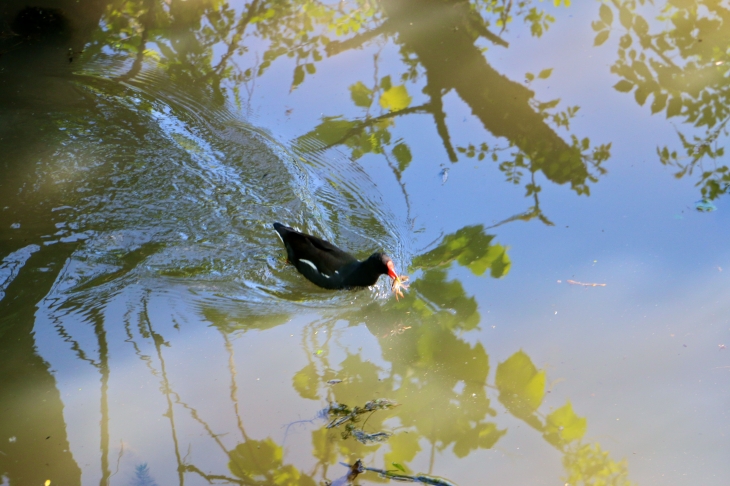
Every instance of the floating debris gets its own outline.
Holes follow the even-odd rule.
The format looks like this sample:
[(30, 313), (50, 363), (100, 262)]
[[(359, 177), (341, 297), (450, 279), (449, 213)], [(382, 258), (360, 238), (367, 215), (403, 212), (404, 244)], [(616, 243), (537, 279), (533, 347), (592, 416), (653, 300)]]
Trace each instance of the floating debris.
[(711, 212), (717, 210), (717, 207), (708, 199), (703, 198), (695, 203), (695, 209), (700, 212)]
[(407, 330), (412, 328), (412, 326), (409, 326), (399, 325), (387, 332), (380, 338), (386, 338), (391, 337), (402, 334)]
[(449, 168), (443, 168), (439, 173), (440, 178), (441, 176), (442, 184), (445, 184), (447, 181), (448, 180)]
[(366, 444), (377, 442), (382, 442), (388, 439), (392, 434), (388, 432), (382, 432), (368, 433), (354, 425), (359, 421), (359, 416), (366, 413), (374, 413), (375, 411), (388, 409), (400, 405), (392, 400), (382, 398), (366, 402), (368, 403), (361, 407), (356, 406), (351, 409), (347, 406), (343, 404), (332, 404), (329, 409), (328, 414), (334, 417), (326, 427), (328, 429), (338, 427), (344, 424), (346, 429), (342, 432), (342, 438), (346, 439), (352, 436), (361, 443)]
[(351, 466), (349, 466), (349, 470), (347, 476), (347, 481), (354, 481), (358, 475), (364, 472), (365, 470), (361, 460), (359, 459)]
[(338, 379), (327, 380), (327, 384), (331, 385), (335, 385), (340, 383), (344, 380)]
[(571, 280), (566, 280), (567, 283), (574, 285), (576, 285), (588, 287), (604, 287), (607, 285), (604, 283), (585, 283), (577, 281)]
[(347, 424), (351, 429), (351, 434), (355, 439), (363, 444), (367, 445), (373, 443), (377, 443), (386, 441), (390, 437), (392, 436), (392, 433), (386, 432), (378, 432), (370, 434), (365, 432), (361, 429), (355, 429), (353, 425)]
[(336, 417), (326, 427), (327, 429), (337, 427), (348, 422), (356, 422), (359, 415), (372, 412), (379, 410), (383, 410), (395, 407), (400, 404), (392, 400), (382, 398), (367, 402), (363, 407), (356, 406), (351, 409), (343, 404), (331, 404), (328, 415)]

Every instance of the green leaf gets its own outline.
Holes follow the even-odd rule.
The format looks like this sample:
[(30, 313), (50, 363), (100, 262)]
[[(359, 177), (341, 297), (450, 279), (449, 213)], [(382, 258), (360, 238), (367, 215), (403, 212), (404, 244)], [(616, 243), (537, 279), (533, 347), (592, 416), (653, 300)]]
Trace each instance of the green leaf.
[(591, 24), (593, 30), (597, 32), (602, 31), (608, 29), (608, 24), (607, 26), (604, 22), (598, 21), (593, 21)]
[(389, 75), (382, 78), (381, 79), (380, 83), (380, 87), (385, 91), (391, 90), (392, 84), (390, 75)]
[(269, 474), (274, 470), (282, 466), (283, 451), (281, 447), (269, 438), (261, 441), (255, 440), (249, 440), (244, 443), (240, 443), (232, 450), (228, 453), (229, 457), (229, 462), (228, 466), (231, 472), (236, 476), (241, 478), (260, 477), (264, 477)]
[(610, 26), (613, 21), (613, 13), (610, 7), (605, 4), (601, 4), (599, 11), (599, 15), (602, 21), (606, 24)]
[(412, 155), (410, 150), (408, 146), (404, 143), (399, 143), (393, 148), (392, 152), (398, 162), (398, 168), (401, 173), (406, 169), (412, 160)]
[(495, 423), (489, 422), (487, 423), (478, 423), (475, 427), (471, 427), (467, 430), (460, 432), (454, 444), (453, 451), (456, 456), (460, 458), (465, 457), (478, 448), (485, 449), (491, 449), (501, 437), (505, 435), (507, 430), (499, 430)]
[(511, 266), (511, 262), (507, 254), (507, 248), (501, 245), (492, 243), (494, 236), (485, 234), (481, 225), (465, 227), (452, 234), (445, 236), (437, 248), (417, 257), (413, 261), (414, 267), (428, 269), (449, 264), (456, 259), (458, 264), (468, 268), (476, 275), (483, 275), (488, 268), (492, 277), (499, 278), (507, 274)]
[(315, 365), (311, 362), (293, 376), (293, 386), (302, 398), (315, 400), (318, 399), (318, 393), (319, 377)]
[(585, 417), (579, 417), (574, 411), (570, 402), (567, 402), (564, 406), (555, 410), (547, 416), (545, 435), (549, 442), (557, 445), (581, 439), (585, 434), (587, 427), (587, 421)]
[(662, 111), (666, 105), (667, 100), (668, 96), (666, 93), (655, 93), (654, 97), (654, 101), (652, 102), (651, 109), (652, 114)]
[(622, 6), (619, 11), (619, 20), (623, 27), (627, 29), (627, 30), (631, 28), (633, 21), (633, 15), (631, 11), (626, 7)]
[(606, 30), (598, 33), (594, 41), (594, 46), (599, 46), (606, 42), (606, 41), (609, 37), (610, 31)]
[(622, 92), (629, 92), (633, 89), (634, 85), (634, 84), (626, 80), (621, 80), (613, 86), (617, 91)]
[(667, 108), (666, 114), (667, 118), (679, 115), (683, 104), (681, 96), (673, 96), (669, 101)]
[(535, 367), (530, 358), (525, 352), (520, 350), (514, 354), (504, 362), (498, 365), (496, 373), (496, 385), (500, 392), (499, 399), (512, 414), (525, 420), (536, 412), (543, 400), (545, 393), (546, 376), (544, 371), (540, 371)]
[(316, 70), (316, 68), (314, 64), (312, 63), (306, 63), (305, 66), (307, 73), (311, 74), (315, 74)]
[(405, 473), (406, 471), (404, 467), (400, 464), (395, 462), (392, 462), (392, 464), (396, 469), (401, 471)]
[(297, 140), (305, 141), (313, 139), (318, 140), (325, 145), (330, 145), (342, 142), (343, 137), (355, 127), (358, 123), (348, 120), (344, 120), (340, 117), (324, 117), (323, 121), (311, 131), (302, 136)]
[(649, 29), (649, 25), (643, 17), (637, 15), (634, 19), (634, 29), (640, 36), (644, 36), (648, 34)]
[(543, 79), (548, 79), (551, 74), (553, 70), (552, 68), (542, 70), (538, 75), (538, 78)]
[(624, 34), (620, 39), (620, 40), (619, 44), (621, 48), (626, 49), (631, 46), (632, 42), (632, 37), (628, 34)]
[(642, 61), (634, 61), (631, 66), (636, 73), (638, 75), (648, 80), (653, 77), (651, 72), (646, 64)]
[(408, 93), (406, 88), (403, 84), (398, 86), (393, 86), (382, 94), (380, 100), (380, 104), (382, 108), (392, 111), (399, 111), (409, 106), (411, 102), (411, 98)]
[(372, 100), (373, 92), (362, 83), (359, 81), (349, 87), (351, 98), (356, 106), (367, 108), (372, 104)]
[(534, 81), (533, 80), (535, 79), (535, 75), (529, 72), (525, 74), (525, 77), (528, 82)]
[(305, 72), (302, 65), (297, 65), (295, 68), (294, 72), (294, 76), (293, 80), (292, 89), (295, 88), (303, 82), (305, 76)]
[(639, 85), (634, 93), (635, 95), (635, 99), (639, 105), (643, 106), (650, 93), (651, 92), (646, 89), (645, 85)]

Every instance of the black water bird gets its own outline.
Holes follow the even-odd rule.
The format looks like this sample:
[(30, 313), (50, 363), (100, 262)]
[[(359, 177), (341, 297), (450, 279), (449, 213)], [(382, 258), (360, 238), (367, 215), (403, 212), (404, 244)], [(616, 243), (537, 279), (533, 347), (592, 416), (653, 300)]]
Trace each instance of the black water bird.
[(317, 237), (300, 232), (277, 222), (272, 225), (285, 245), (289, 262), (293, 264), (302, 275), (315, 284), (326, 289), (344, 289), (370, 286), (375, 284), (381, 275), (388, 275), (395, 283), (399, 278), (391, 258), (385, 254), (380, 252), (373, 253), (370, 257), (365, 260), (361, 261), (330, 243)]

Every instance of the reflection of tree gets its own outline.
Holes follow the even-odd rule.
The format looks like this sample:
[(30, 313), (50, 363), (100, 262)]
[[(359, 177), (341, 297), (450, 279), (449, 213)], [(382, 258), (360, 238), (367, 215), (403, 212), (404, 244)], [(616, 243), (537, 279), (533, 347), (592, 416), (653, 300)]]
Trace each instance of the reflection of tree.
[[(546, 389), (546, 373), (537, 369), (528, 355), (520, 350), (496, 368), (496, 377), (491, 381), (489, 357), (482, 343), (469, 343), (461, 334), (477, 328), (481, 320), (475, 299), (467, 294), (459, 280), (449, 278), (449, 268), (454, 262), (476, 275), (506, 276), (510, 267), (507, 250), (480, 226), (472, 226), (443, 237), (436, 247), (413, 260), (418, 276), (404, 299), (373, 303), (353, 311), (337, 312), (307, 326), (303, 344), (309, 362), (292, 377), (293, 388), (305, 399), (354, 405), (375, 398), (390, 398), (402, 405), (373, 415), (358, 424), (368, 433), (387, 429), (396, 433), (385, 442), (364, 444), (320, 427), (312, 433), (312, 454), (317, 462), (312, 471), (303, 471), (285, 460), (283, 445), (270, 438), (253, 438), (247, 433), (242, 416), (233, 347), (229, 335), (241, 329), (263, 330), (288, 320), (281, 313), (267, 319), (202, 306), (202, 315), (222, 332), (221, 347), (227, 352), (230, 381), (227, 397), (236, 420), (227, 431), (219, 430), (176, 390), (165, 355), (175, 342), (156, 326), (150, 313), (152, 292), (148, 290), (124, 315), (125, 340), (157, 379), (165, 402), (164, 416), (169, 424), (179, 484), (183, 484), (186, 474), (198, 475), (205, 481), (247, 485), (284, 484), (314, 485), (315, 477), (344, 474), (337, 464), (342, 457), (372, 460), (376, 452), (384, 452), (385, 468), (394, 462), (405, 468), (422, 452), (430, 456), (429, 474), (439, 474), (436, 453), (449, 450), (460, 459), (479, 449), (493, 448), (508, 431), (497, 424), (497, 399), (511, 415), (529, 424), (552, 446), (560, 451), (571, 484), (598, 484), (603, 480), (626, 485), (626, 464), (612, 460), (597, 444), (582, 443), (588, 421), (575, 413), (570, 402), (546, 414), (541, 411)], [(110, 292), (155, 249), (153, 243), (129, 252), (112, 275), (95, 276), (79, 283), (61, 307), (89, 318), (97, 337), (99, 360), (91, 359), (61, 325), (57, 330), (76, 352), (78, 359), (90, 362), (102, 372), (102, 408), (108, 393), (108, 350), (103, 309), (108, 306)], [(228, 471), (209, 472), (185, 454), (184, 433), (179, 430), (181, 417), (189, 417), (226, 459)], [(340, 344), (341, 321), (355, 327), (363, 322), (378, 340), (387, 366), (380, 366)], [(110, 477), (108, 459), (109, 425), (101, 425), (103, 479)], [(344, 349), (346, 355), (338, 364), (330, 363), (330, 356)], [(237, 429), (233, 444), (226, 444), (225, 431), (231, 434)], [(102, 410), (102, 420), (108, 421), (109, 410)], [(326, 382), (342, 378), (342, 383), (331, 385)]]
[[(559, 127), (569, 128), (569, 120), (578, 111), (576, 106), (563, 112), (549, 113), (560, 100), (539, 104), (530, 89), (501, 75), (488, 64), (477, 42), (481, 37), (499, 45), (507, 44), (485, 29), (481, 13), (467, 2), (393, 1), (383, 3), (385, 17), (378, 26), (343, 41), (330, 41), (326, 50), (329, 55), (360, 47), (378, 36), (387, 36), (400, 45), (403, 62), (408, 69), (401, 80), (425, 79), (424, 93), (430, 100), (418, 106), (411, 106), (411, 99), (404, 84), (395, 85), (389, 75), (377, 80), (377, 55), (376, 60), (376, 82), (370, 88), (360, 81), (350, 87), (353, 102), (366, 110), (365, 120), (346, 120), (340, 117), (328, 117), (301, 139), (308, 141), (317, 140), (314, 150), (340, 144), (350, 147), (354, 159), (366, 153), (390, 153), (398, 162), (395, 172), (398, 177), (413, 159), (406, 141), (398, 141), (388, 150), (392, 139), (390, 131), (397, 117), (418, 113), (428, 113), (433, 117), (437, 132), (451, 161), (458, 161), (457, 151), (474, 156), (474, 146), (454, 148), (451, 142), (442, 101), (443, 96), (452, 90), (468, 105), (487, 131), (496, 137), (507, 139), (507, 145), (503, 147), (484, 148), (477, 158), (482, 161), (489, 154), (491, 160), (501, 161), (499, 167), (510, 182), (519, 183), (525, 171), (533, 174), (540, 171), (551, 181), (560, 184), (569, 183), (578, 194), (589, 193), (588, 182), (597, 182), (597, 176), (605, 172), (601, 165), (609, 156), (610, 144), (590, 149), (590, 141), (571, 136), (571, 143), (565, 142), (545, 121), (549, 120)], [(536, 196), (540, 189), (533, 179), (526, 186), (527, 196)], [(371, 117), (369, 111), (376, 100), (385, 114)], [(542, 216), (537, 204), (527, 213)], [(497, 15), (497, 10), (486, 9), (486, 14)], [(502, 151), (510, 154), (506, 159), (500, 155)], [(540, 77), (550, 75), (547, 69)], [(532, 29), (538, 35), (541, 29)]]
[(618, 57), (610, 70), (622, 78), (613, 88), (621, 92), (633, 92), (637, 104), (644, 105), (651, 96), (651, 113), (664, 113), (667, 118), (677, 117), (695, 130), (688, 132), (678, 131), (682, 149), (674, 151), (667, 146), (657, 148), (661, 163), (676, 168), (675, 175), (679, 178), (696, 171), (700, 173), (699, 185), (704, 197), (715, 199), (730, 186), (730, 171), (727, 165), (718, 162), (725, 154), (723, 140), (727, 138), (730, 118), (730, 8), (727, 3), (714, 1), (684, 2), (666, 2), (657, 14), (660, 30), (652, 34), (649, 22), (636, 11), (645, 4), (645, 0), (612, 0), (600, 7), (600, 19), (592, 24), (597, 33), (595, 44), (599, 45), (607, 40), (614, 25), (619, 23), (622, 34), (619, 40)]
[[(41, 301), (51, 287), (67, 256), (71, 254), (76, 244), (61, 244), (55, 246), (55, 252), (40, 251), (29, 259), (23, 272), (19, 272), (17, 277), (5, 290), (5, 295), (0, 300), (0, 416), (0, 478), (10, 484), (43, 484), (50, 476), (61, 484), (81, 484), (81, 471), (74, 459), (70, 450), (63, 414), (64, 406), (50, 364), (39, 355), (33, 329), (37, 310), (34, 303)], [(56, 270), (38, 272), (39, 268)]]
[[(443, 238), (437, 247), (414, 260), (414, 266), (423, 272), (403, 299), (382, 305), (373, 304), (352, 313), (338, 314), (333, 320), (311, 324), (310, 341), (304, 342), (311, 360), (293, 379), (294, 387), (304, 399), (326, 397), (328, 402), (355, 404), (374, 397), (386, 397), (402, 404), (390, 413), (374, 414), (367, 422), (366, 433), (391, 428), (395, 433), (388, 441), (389, 451), (384, 455), (385, 465), (410, 463), (422, 449), (422, 438), (430, 444), (429, 475), (434, 472), (436, 452), (451, 449), (457, 457), (465, 457), (475, 450), (492, 448), (508, 430), (498, 427), (488, 391), (494, 388), (498, 393), (498, 399), (511, 415), (526, 422), (539, 432), (548, 443), (562, 452), (564, 465), (570, 484), (628, 484), (626, 462), (615, 462), (596, 444), (583, 444), (588, 421), (575, 413), (570, 402), (546, 415), (540, 412), (546, 389), (546, 373), (536, 368), (527, 354), (520, 350), (497, 367), (494, 384), (489, 383), (489, 358), (481, 343), (469, 344), (459, 335), (478, 326), (480, 318), (474, 298), (467, 296), (459, 280), (447, 280), (447, 268), (453, 260), (479, 276), (489, 270), (493, 277), (501, 277), (509, 271), (509, 261), (504, 247), (493, 242), (494, 237), (484, 234), (482, 227), (467, 227)], [(329, 361), (335, 320), (345, 319), (353, 326), (363, 322), (380, 341), (384, 359), (390, 363), (389, 369), (382, 369), (357, 354), (348, 354), (336, 370)], [(380, 448), (383, 444), (361, 444), (353, 440), (338, 442), (334, 449), (323, 428), (313, 432), (314, 453), (326, 473), (327, 465), (335, 463), (337, 456), (365, 457)], [(334, 378), (343, 379), (342, 383), (330, 386), (326, 383)]]
[[(126, 341), (132, 344), (138, 357), (144, 361), (152, 374), (160, 378), (160, 390), (164, 393), (167, 404), (165, 415), (169, 420), (175, 454), (179, 484), (184, 484), (184, 473), (193, 473), (200, 476), (209, 482), (221, 482), (253, 486), (260, 485), (289, 485), (312, 486), (316, 483), (310, 477), (291, 465), (283, 463), (283, 447), (277, 444), (270, 438), (259, 440), (248, 437), (241, 418), (233, 348), (227, 335), (223, 333), (224, 345), (229, 357), (228, 364), (231, 379), (230, 390), (230, 398), (242, 440), (233, 449), (228, 449), (221, 439), (221, 434), (214, 431), (198, 410), (184, 401), (182, 397), (175, 391), (167, 372), (163, 349), (172, 345), (161, 334), (155, 331), (147, 309), (149, 298), (144, 298), (137, 318), (138, 326), (137, 334), (133, 330), (131, 324), (134, 315), (130, 312), (125, 318)], [(228, 458), (228, 467), (232, 475), (206, 473), (186, 458), (182, 457), (175, 416), (175, 404), (183, 409), (197, 423), (204, 429), (206, 433)], [(151, 356), (144, 354), (135, 334), (151, 343), (155, 348), (159, 370), (155, 365)]]
[(495, 380), (499, 395), (499, 400), (512, 415), (524, 421), (542, 434), (545, 440), (563, 453), (563, 464), (568, 475), (565, 479), (569, 485), (629, 485), (626, 460), (616, 462), (609, 457), (608, 453), (603, 451), (598, 443), (586, 444), (581, 441), (587, 429), (587, 420), (574, 412), (570, 401), (546, 415), (539, 410), (546, 393), (546, 372), (537, 369), (527, 354), (519, 350), (504, 362), (498, 365)]
[[(237, 12), (226, 2), (219, 2), (212, 0), (189, 2), (178, 0), (167, 2), (156, 0), (141, 0), (125, 1), (115, 0), (108, 4), (103, 20), (106, 28), (97, 30), (91, 42), (85, 49), (85, 55), (93, 57), (103, 57), (105, 51), (111, 48), (115, 53), (129, 56), (133, 62), (120, 79), (131, 79), (139, 73), (146, 59), (153, 60), (174, 80), (182, 85), (191, 85), (214, 96), (218, 102), (223, 102), (229, 91), (235, 101), (240, 99), (240, 86), (252, 81), (252, 71), (240, 68), (232, 58), (233, 54), (246, 52), (246, 48), (242, 43), (249, 25), (258, 22), (269, 7), (268, 3), (257, 0), (248, 3), (243, 12)], [(225, 52), (217, 58), (213, 55), (213, 46), (225, 46)]]
[[(508, 44), (502, 37), (509, 22), (518, 17), (530, 25), (533, 35), (540, 36), (554, 19), (528, 1), (476, 0), (472, 2), (392, 0), (380, 3), (359, 0), (348, 4), (329, 5), (307, 0), (274, 1), (252, 0), (238, 12), (225, 3), (173, 1), (167, 4), (153, 0), (109, 4), (105, 18), (107, 29), (100, 31), (87, 51), (98, 56), (107, 45), (129, 56), (133, 63), (123, 78), (136, 76), (144, 58), (154, 58), (173, 80), (207, 89), (221, 102), (229, 92), (233, 100), (240, 103), (242, 85), (251, 93), (255, 79), (281, 57), (294, 58), (292, 90), (316, 72), (316, 65), (324, 59), (375, 41), (391, 40), (399, 46), (404, 71), (399, 80), (378, 75), (378, 53), (375, 57), (375, 82), (350, 85), (353, 102), (365, 112), (362, 120), (350, 120), (332, 115), (300, 139), (299, 150), (317, 150), (336, 145), (348, 146), (354, 159), (366, 153), (384, 154), (398, 161), (390, 164), (399, 179), (412, 160), (409, 140), (394, 140), (390, 132), (397, 118), (418, 113), (430, 115), (450, 161), (457, 162), (460, 151), (468, 156), (468, 147), (453, 147), (442, 100), (451, 90), (472, 108), (472, 113), (492, 136), (506, 140), (505, 146), (494, 146), (479, 155), (479, 159), (496, 160), (509, 181), (517, 184), (527, 172), (533, 176), (525, 186), (527, 195), (535, 197), (540, 189), (533, 177), (539, 171), (551, 182), (570, 185), (578, 194), (589, 194), (589, 184), (605, 171), (601, 165), (609, 156), (610, 144), (590, 149), (590, 141), (571, 135), (568, 143), (549, 125), (566, 128), (577, 107), (555, 113), (558, 100), (541, 103), (535, 100), (533, 90), (500, 74), (487, 63), (481, 41), (507, 48)], [(413, 107), (405, 82), (422, 82), (428, 101)], [(264, 41), (264, 54), (248, 54), (247, 41), (256, 38)], [(520, 218), (542, 216), (538, 204)], [(213, 56), (214, 45), (226, 47), (222, 55)], [(370, 114), (378, 106), (382, 114)]]

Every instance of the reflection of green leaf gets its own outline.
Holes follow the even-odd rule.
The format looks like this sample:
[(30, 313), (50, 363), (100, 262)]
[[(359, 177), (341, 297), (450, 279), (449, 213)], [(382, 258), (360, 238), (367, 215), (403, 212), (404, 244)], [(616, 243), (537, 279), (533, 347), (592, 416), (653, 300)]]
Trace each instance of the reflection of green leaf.
[(410, 149), (405, 143), (401, 142), (393, 148), (392, 152), (398, 162), (398, 168), (400, 172), (403, 172), (408, 166), (412, 159), (412, 155)]
[(295, 88), (303, 82), (305, 76), (305, 72), (302, 65), (298, 65), (295, 67), (292, 88)]
[(356, 106), (368, 108), (372, 102), (372, 91), (363, 84), (363, 83), (359, 81), (349, 87), (352, 99)]
[(639, 105), (643, 106), (647, 99), (650, 92), (647, 88), (646, 84), (640, 84), (634, 93), (635, 99)]
[(469, 453), (478, 448), (483, 449), (491, 449), (501, 437), (507, 433), (507, 430), (499, 430), (495, 423), (489, 422), (487, 423), (481, 423), (462, 432), (454, 445), (454, 454), (461, 458), (466, 457)]
[(634, 19), (634, 28), (637, 33), (641, 36), (648, 34), (649, 26), (646, 20), (642, 17), (640, 15), (636, 15)]
[(552, 68), (542, 70), (538, 75), (538, 78), (543, 79), (547, 79), (551, 74), (553, 70)]
[(677, 96), (673, 96), (668, 103), (666, 114), (667, 118), (674, 116), (679, 115), (681, 111), (682, 105), (682, 101), (681, 97)]
[(500, 392), (499, 399), (511, 413), (520, 418), (527, 419), (538, 409), (544, 397), (545, 391), (546, 376), (544, 371), (538, 371), (527, 354), (520, 350), (514, 354), (504, 362), (498, 365), (496, 373), (496, 385)]
[[(390, 461), (393, 465), (400, 464), (394, 461), (396, 460), (407, 463), (412, 461), (421, 450), (421, 447), (418, 442), (422, 435), (415, 433), (405, 434), (404, 432), (393, 436), (387, 441), (390, 446), (390, 452), (386, 453), (384, 459), (386, 464)], [(400, 469), (397, 465), (396, 468), (406, 473), (406, 468)]]
[(602, 3), (599, 9), (599, 14), (602, 21), (606, 24), (610, 26), (612, 24), (613, 20), (613, 13), (611, 9), (606, 5)]
[(617, 91), (622, 92), (628, 92), (632, 90), (634, 86), (634, 84), (626, 80), (621, 80), (613, 86)]
[(385, 76), (381, 79), (380, 86), (383, 91), (387, 91), (391, 89), (392, 85), (392, 83), (390, 75), (386, 75), (388, 76)]
[(630, 29), (632, 25), (633, 21), (633, 14), (626, 6), (622, 6), (619, 11), (619, 19), (622, 25), (626, 29)]
[(562, 479), (568, 484), (575, 485), (596, 485), (629, 486), (635, 484), (628, 480), (628, 469), (626, 459), (618, 462), (611, 459), (608, 453), (601, 449), (600, 445), (596, 443), (583, 445), (567, 452), (563, 460), (563, 464), (568, 476)]
[(610, 32), (609, 30), (605, 30), (600, 32), (596, 35), (594, 42), (594, 46), (599, 46), (606, 42), (606, 41), (609, 37)]
[(587, 421), (585, 417), (579, 417), (573, 410), (571, 403), (567, 402), (564, 406), (553, 411), (547, 416), (544, 437), (553, 445), (557, 446), (580, 439), (584, 436), (587, 428)]
[(651, 106), (651, 110), (652, 114), (662, 111), (666, 105), (668, 95), (665, 93), (658, 93), (654, 95), (654, 100)]
[(319, 377), (314, 363), (310, 363), (307, 365), (294, 375), (293, 380), (293, 386), (303, 398), (313, 399), (313, 400), (318, 398), (318, 392)]
[(393, 86), (382, 94), (380, 100), (380, 104), (382, 108), (392, 111), (399, 111), (409, 106), (411, 102), (411, 99), (405, 86), (403, 85), (399, 85), (397, 86)]
[(314, 138), (321, 141), (326, 145), (331, 145), (341, 141), (349, 131), (353, 129), (356, 125), (356, 122), (345, 120), (338, 116), (336, 117), (324, 117), (322, 122), (312, 131), (299, 138), (303, 140)]
[(229, 460), (228, 467), (232, 474), (245, 480), (247, 484), (260, 485), (312, 486), (316, 485), (311, 477), (301, 474), (299, 470), (292, 466), (283, 464), (283, 448), (268, 438), (262, 441), (251, 440), (238, 444), (229, 454)]
[(507, 274), (511, 264), (504, 245), (492, 244), (494, 236), (484, 234), (482, 225), (465, 227), (450, 235), (445, 236), (437, 248), (415, 258), (413, 265), (418, 268), (432, 268), (450, 263), (455, 259), (459, 264), (468, 268), (476, 275), (482, 275), (490, 268), (492, 277), (498, 278)]

